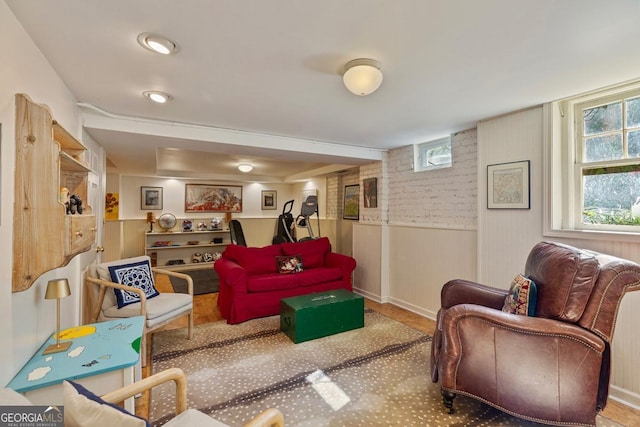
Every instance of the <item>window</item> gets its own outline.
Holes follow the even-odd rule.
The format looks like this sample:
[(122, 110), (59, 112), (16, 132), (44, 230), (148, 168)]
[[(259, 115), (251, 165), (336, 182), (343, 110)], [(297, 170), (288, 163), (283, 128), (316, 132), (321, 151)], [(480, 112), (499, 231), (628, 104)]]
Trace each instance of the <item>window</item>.
[(415, 145), (414, 148), (414, 172), (445, 168), (452, 167), (452, 158), (451, 137), (449, 136), (444, 138)]
[(552, 117), (553, 121), (551, 159), (552, 206), (551, 221), (554, 229), (575, 230), (591, 230), (611, 232), (640, 232), (640, 82), (629, 84), (592, 93), (554, 103)]
[(632, 206), (640, 197), (640, 92), (632, 91), (617, 96), (576, 104), (574, 115), (576, 122), (576, 170), (580, 178), (582, 198), (581, 221), (583, 225), (640, 225), (640, 219), (633, 215)]

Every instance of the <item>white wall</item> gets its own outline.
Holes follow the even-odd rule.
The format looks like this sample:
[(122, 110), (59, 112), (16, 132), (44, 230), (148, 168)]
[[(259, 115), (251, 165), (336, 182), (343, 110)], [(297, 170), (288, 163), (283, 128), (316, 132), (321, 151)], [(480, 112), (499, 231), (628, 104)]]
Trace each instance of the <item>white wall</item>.
[[(5, 242), (5, 247), (11, 247), (10, 241), (21, 236), (13, 236), (14, 163), (15, 155), (15, 93), (26, 93), (35, 102), (47, 104), (58, 121), (70, 132), (81, 140), (81, 124), (79, 112), (75, 105), (75, 99), (20, 25), (4, 1), (0, 1), (0, 38), (3, 49), (3, 59), (0, 63), (0, 121), (2, 128), (0, 147), (0, 241)], [(61, 327), (73, 325), (79, 321), (80, 276), (82, 267), (87, 261), (88, 255), (76, 257), (67, 267), (49, 272), (40, 277), (28, 291), (11, 293), (12, 253), (6, 249), (0, 260), (0, 332), (4, 345), (0, 346), (0, 386), (5, 386), (55, 328), (55, 303), (43, 299), (44, 289), (48, 280), (59, 277), (70, 278), (72, 296), (61, 300), (62, 316)]]
[[(585, 239), (572, 239), (543, 236), (543, 140), (544, 128), (542, 106), (478, 123), (478, 178), (479, 186), (478, 223), (478, 255), (479, 281), (490, 285), (506, 288), (516, 274), (523, 272), (527, 255), (534, 244), (542, 240), (560, 241), (574, 246), (607, 253), (640, 263), (640, 241), (624, 241)], [(612, 347), (612, 363), (611, 398), (640, 407), (640, 337), (637, 333), (637, 326), (640, 322), (640, 292), (625, 295), (619, 310)], [(486, 165), (521, 160), (531, 160), (531, 210), (490, 210), (486, 208)]]

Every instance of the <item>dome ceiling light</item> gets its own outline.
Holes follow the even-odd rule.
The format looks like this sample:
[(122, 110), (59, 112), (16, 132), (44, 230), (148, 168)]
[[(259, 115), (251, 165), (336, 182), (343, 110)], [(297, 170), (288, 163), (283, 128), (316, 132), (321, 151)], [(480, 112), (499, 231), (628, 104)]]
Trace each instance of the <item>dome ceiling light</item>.
[(172, 99), (170, 95), (166, 93), (159, 91), (145, 91), (147, 92), (143, 92), (143, 95), (153, 101), (157, 103), (163, 104), (167, 102)]
[(158, 53), (162, 54), (167, 55), (177, 52), (177, 47), (176, 43), (163, 36), (157, 34), (147, 33), (141, 33), (137, 38), (139, 44), (146, 49)]
[(250, 164), (240, 164), (238, 167), (238, 168), (241, 172), (246, 173), (250, 172), (253, 170), (253, 166)]
[(380, 63), (372, 59), (361, 58), (350, 61), (345, 66), (345, 70), (343, 76), (343, 80), (344, 84), (349, 91), (360, 96), (365, 96), (371, 94), (379, 88), (383, 79), (383, 75), (380, 69)]

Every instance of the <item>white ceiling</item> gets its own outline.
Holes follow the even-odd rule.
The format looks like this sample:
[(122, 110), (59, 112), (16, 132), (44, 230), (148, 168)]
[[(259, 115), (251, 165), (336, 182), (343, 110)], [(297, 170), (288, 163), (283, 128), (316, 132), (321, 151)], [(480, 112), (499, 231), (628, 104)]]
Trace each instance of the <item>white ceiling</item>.
[[(246, 1), (224, 0), (7, 0), (8, 5), (82, 106), (88, 131), (107, 151), (109, 159), (121, 173), (221, 178), (238, 175), (231, 167), (244, 160), (257, 163), (253, 179), (290, 180), (305, 176), (304, 171), (328, 172), (327, 164), (338, 163), (334, 170), (377, 160), (384, 150), (426, 141), (474, 127), (478, 120), (631, 79), (640, 77), (640, 4), (638, 0), (330, 0), (315, 1), (293, 0)], [(379, 90), (366, 98), (353, 95), (342, 86), (341, 73), (345, 63), (361, 56), (381, 61), (384, 79)], [(161, 33), (179, 44), (179, 52), (168, 57), (141, 49), (135, 38), (142, 32)], [(140, 94), (147, 90), (162, 90), (174, 96), (166, 105), (154, 105)]]

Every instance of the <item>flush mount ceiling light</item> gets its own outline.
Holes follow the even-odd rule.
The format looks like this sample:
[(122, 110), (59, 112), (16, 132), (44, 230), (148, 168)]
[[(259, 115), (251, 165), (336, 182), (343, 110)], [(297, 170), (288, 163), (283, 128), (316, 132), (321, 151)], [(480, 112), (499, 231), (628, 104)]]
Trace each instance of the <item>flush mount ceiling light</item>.
[(364, 96), (372, 93), (379, 88), (383, 78), (383, 74), (380, 70), (380, 64), (377, 60), (361, 58), (350, 61), (345, 66), (345, 70), (343, 76), (343, 81), (347, 89), (351, 92), (360, 96)]
[(177, 51), (177, 47), (176, 43), (163, 36), (157, 34), (147, 33), (141, 33), (137, 38), (139, 44), (146, 49), (158, 53), (166, 55), (171, 54)]
[(170, 100), (171, 100), (171, 96), (169, 94), (159, 91), (147, 91), (142, 94), (151, 100), (157, 103), (163, 104)]
[(253, 170), (253, 166), (249, 164), (240, 164), (238, 167), (238, 168), (241, 172), (246, 173), (250, 172)]

